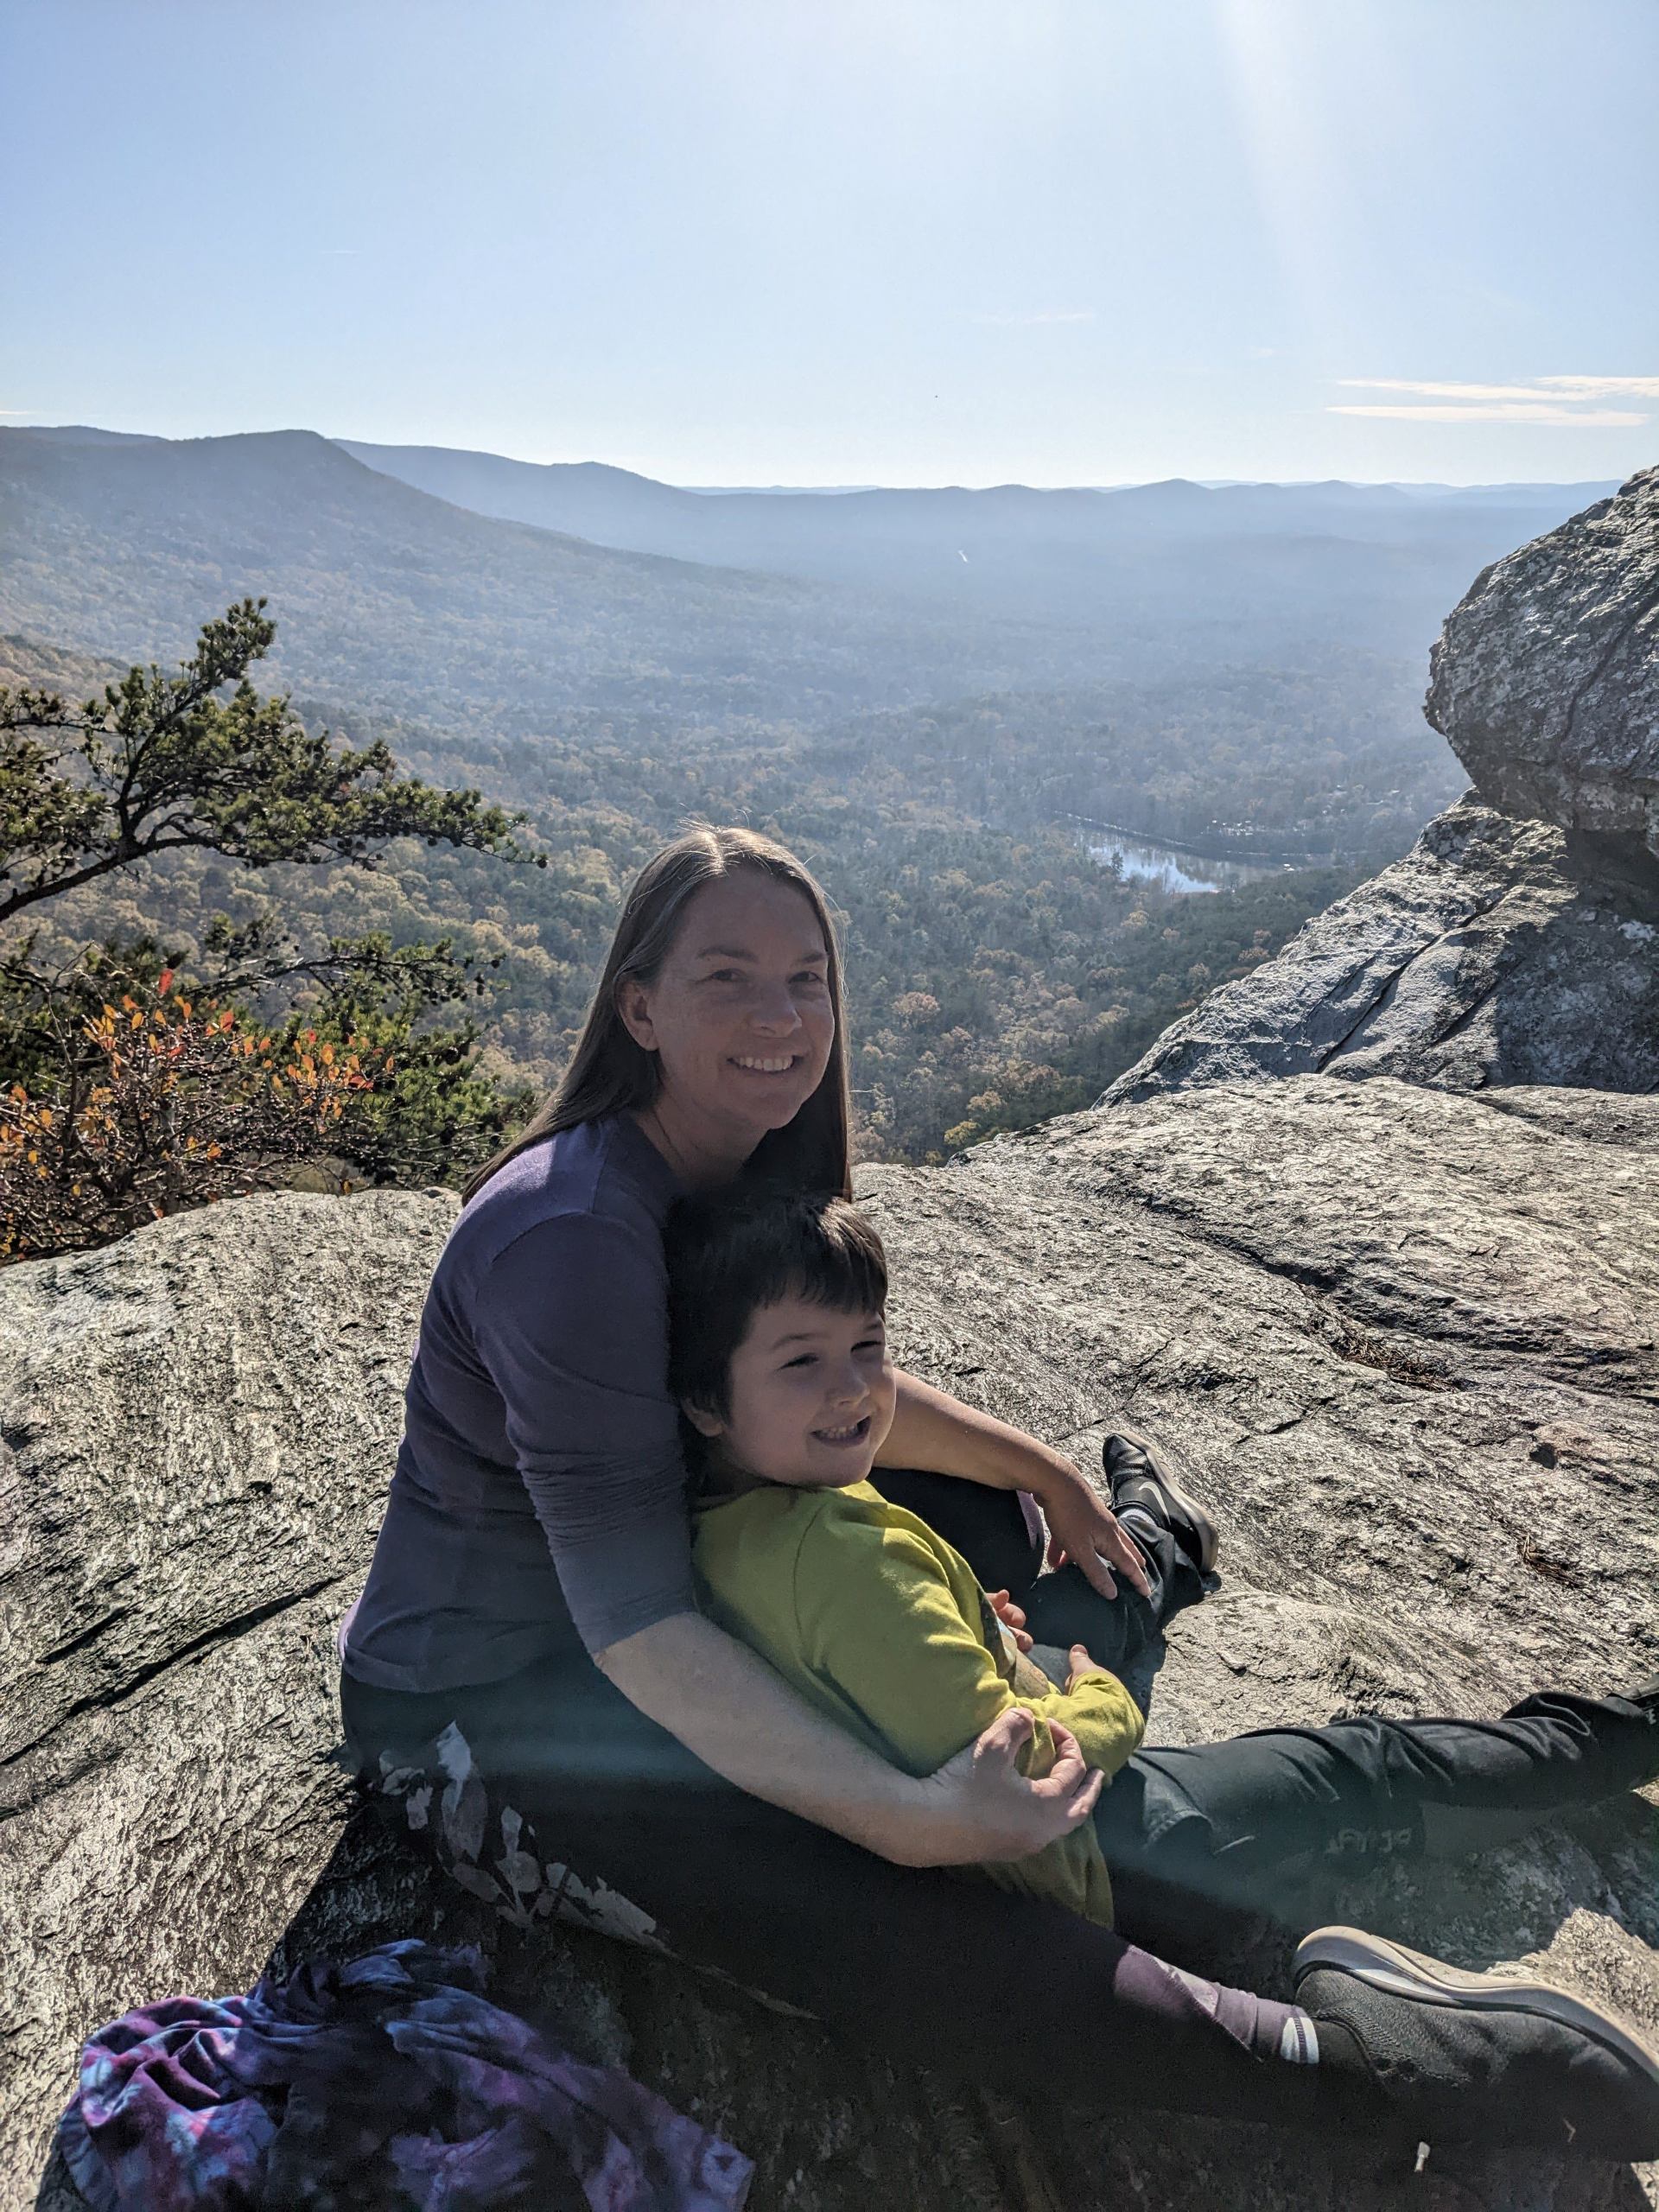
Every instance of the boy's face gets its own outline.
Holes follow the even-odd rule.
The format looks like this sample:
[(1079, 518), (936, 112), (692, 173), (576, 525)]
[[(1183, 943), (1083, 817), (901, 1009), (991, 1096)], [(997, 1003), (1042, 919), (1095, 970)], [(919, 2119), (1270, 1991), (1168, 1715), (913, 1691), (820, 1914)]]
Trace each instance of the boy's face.
[(687, 1416), (702, 1434), (719, 1440), (721, 1454), (732, 1466), (767, 1481), (794, 1486), (837, 1488), (866, 1478), (893, 1418), (897, 1389), (880, 1313), (844, 1313), (791, 1296), (757, 1310), (732, 1362), (729, 1421), (688, 1406)]

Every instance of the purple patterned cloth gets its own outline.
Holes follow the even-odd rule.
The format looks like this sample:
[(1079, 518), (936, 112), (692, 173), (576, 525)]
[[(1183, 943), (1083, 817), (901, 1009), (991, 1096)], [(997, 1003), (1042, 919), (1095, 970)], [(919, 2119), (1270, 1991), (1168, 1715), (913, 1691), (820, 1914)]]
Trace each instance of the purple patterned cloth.
[(740, 2212), (752, 2180), (752, 2162), (618, 2069), (582, 2065), (530, 2023), (486, 2001), (480, 1954), (409, 1942), (388, 1944), (342, 1967), (321, 1960), (224, 2002), (178, 1998), (128, 2013), (85, 2045), (78, 2090), (60, 2123), (59, 2143), (76, 2185), (95, 2212), (236, 2212), (276, 2205), (315, 2212)]

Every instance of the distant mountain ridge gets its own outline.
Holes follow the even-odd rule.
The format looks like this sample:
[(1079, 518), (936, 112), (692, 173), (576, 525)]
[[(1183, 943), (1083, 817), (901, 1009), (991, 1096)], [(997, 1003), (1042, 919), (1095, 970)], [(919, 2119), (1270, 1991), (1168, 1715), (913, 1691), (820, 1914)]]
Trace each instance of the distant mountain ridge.
[(1245, 483), (1209, 486), (1182, 478), (1119, 487), (872, 487), (836, 491), (682, 489), (603, 462), (530, 464), (481, 451), (335, 441), (365, 465), (473, 510), (620, 545), (629, 531), (652, 539), (629, 548), (753, 565), (787, 544), (837, 543), (862, 535), (963, 545), (962, 531), (1061, 538), (1083, 544), (1123, 537), (1339, 534), (1377, 543), (1497, 512), (1506, 518), (1563, 517), (1618, 488), (1616, 482), (1456, 487), (1357, 484), (1339, 480), (1303, 484)]
[[(72, 895), (54, 917), (54, 958), (108, 931), (153, 930), (188, 950), (217, 912), (273, 900), (305, 943), (384, 927), (397, 944), (456, 933), (464, 950), (505, 960), (490, 1038), (505, 1069), (545, 1087), (565, 1063), (626, 880), (689, 815), (772, 827), (818, 868), (846, 910), (849, 969), (860, 995), (858, 1108), (871, 1145), (912, 1156), (1096, 1096), (1211, 980), (1242, 973), (1370, 866), (1394, 858), (1452, 791), (1450, 753), (1421, 715), (1423, 645), (1475, 569), (1523, 532), (1513, 510), (1474, 553), (1321, 535), (1306, 495), (1278, 534), (1204, 534), (1212, 518), (1264, 505), (1186, 485), (1103, 494), (699, 495), (624, 478), (631, 499), (686, 512), (900, 513), (912, 543), (844, 536), (845, 575), (776, 573), (606, 545), (539, 524), (484, 515), (398, 479), (306, 430), (181, 442), (70, 431), (0, 429), (0, 681), (45, 681), (83, 697), (109, 662), (182, 656), (201, 621), (244, 594), (264, 594), (281, 626), (258, 684), (290, 689), (303, 715), (356, 743), (384, 734), (410, 769), (528, 808), (550, 867), (506, 872), (465, 855), (395, 850), (378, 876), (344, 869), (312, 881), (156, 863), (111, 898)], [(1179, 840), (1214, 837), (1329, 856), (1330, 867), (1192, 903), (1122, 881), (1087, 857), (1078, 825), (1103, 818)], [(1067, 539), (1043, 518), (1115, 516), (1116, 540)], [(938, 588), (926, 564), (940, 548), (972, 590)]]
[[(1474, 572), (1600, 494), (1599, 485), (1424, 490), (1345, 484), (1202, 486), (1182, 480), (1118, 489), (690, 492), (601, 463), (537, 465), (448, 448), (381, 447), (296, 430), (181, 442), (66, 425), (0, 430), (0, 616), (15, 627), (111, 652), (147, 652), (149, 626), (117, 617), (121, 605), (162, 607), (168, 569), (195, 616), (228, 583), (280, 594), (289, 618), (283, 665), (298, 648), (293, 620), (315, 599), (327, 632), (398, 619), (416, 601), (442, 630), (478, 586), (537, 664), (530, 690), (583, 709), (641, 700), (640, 656), (659, 673), (658, 705), (696, 670), (731, 697), (767, 669), (762, 712), (822, 710), (1012, 687), (1157, 676), (1229, 664), (1305, 664), (1310, 651), (1356, 648), (1416, 660)], [(442, 691), (455, 702), (499, 686), (499, 655), (485, 676), (474, 620), (443, 645)], [(302, 680), (321, 680), (321, 632), (310, 629)], [(353, 666), (373, 676), (385, 656), (365, 637)], [(408, 662), (424, 694), (429, 640)], [(81, 583), (94, 574), (100, 586), (78, 606)]]
[(0, 428), (0, 629), (116, 657), (171, 658), (187, 651), (200, 622), (244, 594), (267, 594), (282, 626), (270, 672), (324, 700), (465, 724), (536, 728), (561, 712), (668, 715), (681, 728), (880, 705), (1007, 680), (1016, 665), (982, 625), (988, 651), (978, 658), (959, 626), (925, 622), (818, 586), (610, 548), (467, 510), (372, 470), (315, 432), (290, 431), (182, 442)]
[[(545, 789), (553, 740), (584, 794), (652, 813), (700, 749), (794, 757), (821, 732), (832, 747), (804, 776), (830, 791), (874, 775), (887, 802), (908, 810), (919, 799), (1013, 828), (1083, 817), (1131, 823), (1153, 836), (1214, 839), (1217, 824), (1273, 849), (1394, 855), (1448, 796), (1449, 757), (1419, 712), (1425, 647), (1471, 575), (1532, 526), (1531, 492), (1427, 497), (1388, 487), (1148, 486), (1117, 492), (697, 494), (595, 465), (544, 471), (484, 455), (479, 464), (502, 499), (575, 486), (587, 505), (559, 518), (616, 536), (619, 486), (644, 537), (683, 544), (715, 525), (734, 556), (756, 551), (741, 530), (781, 530), (784, 573), (610, 545), (537, 522), (494, 517), (403, 480), (308, 430), (177, 442), (76, 427), (0, 429), (0, 631), (106, 658), (170, 660), (188, 651), (200, 622), (245, 593), (267, 595), (281, 629), (265, 674), (331, 718), (393, 717), (403, 752), (441, 741), (457, 771), (514, 798)], [(478, 491), (451, 467), (480, 457), (439, 455), (448, 492)], [(509, 766), (496, 748), (524, 739), (538, 749)]]
[(1425, 652), (1444, 613), (1479, 568), (1618, 487), (1613, 483), (1414, 490), (1344, 483), (1207, 486), (1181, 479), (1113, 490), (956, 487), (824, 492), (683, 490), (601, 462), (531, 464), (486, 453), (337, 442), (363, 464), (475, 512), (552, 530), (618, 549), (924, 598), (984, 614), (1077, 624), (1226, 620), (1255, 627), (1276, 647), (1296, 636), (1331, 636), (1387, 652)]

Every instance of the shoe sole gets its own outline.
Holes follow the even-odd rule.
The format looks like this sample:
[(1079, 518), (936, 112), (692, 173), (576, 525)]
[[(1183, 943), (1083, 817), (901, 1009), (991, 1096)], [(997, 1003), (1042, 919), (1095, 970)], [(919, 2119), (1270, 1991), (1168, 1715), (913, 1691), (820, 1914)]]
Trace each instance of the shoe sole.
[(1373, 1987), (1400, 1997), (1464, 2011), (1521, 2012), (1573, 2029), (1618, 2054), (1659, 2088), (1659, 2051), (1631, 2026), (1592, 2004), (1545, 1981), (1463, 1970), (1350, 1926), (1332, 1926), (1314, 1931), (1298, 1947), (1292, 1967), (1294, 1984), (1316, 1967), (1344, 1972)]
[(1218, 1551), (1218, 1530), (1206, 1510), (1173, 1476), (1166, 1452), (1146, 1433), (1116, 1421), (1110, 1431), (1145, 1453), (1154, 1480), (1186, 1517), (1198, 1541), (1200, 1572), (1207, 1575), (1213, 1571)]

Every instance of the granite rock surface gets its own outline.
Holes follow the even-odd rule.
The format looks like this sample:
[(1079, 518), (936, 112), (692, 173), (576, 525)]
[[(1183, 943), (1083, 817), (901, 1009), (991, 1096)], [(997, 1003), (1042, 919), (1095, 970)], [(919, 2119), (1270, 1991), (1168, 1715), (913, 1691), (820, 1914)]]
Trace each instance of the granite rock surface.
[(1167, 1028), (1097, 1103), (1109, 1108), (1211, 1083), (1321, 1072), (1351, 1078), (1383, 1075), (1465, 1091), (1505, 1085), (1548, 1085), (1643, 1093), (1659, 1088), (1659, 861), (1637, 842), (1512, 817), (1470, 794), (1429, 823), (1409, 855), (1306, 923), (1276, 957), (1219, 989)]
[(1484, 569), (1448, 620), (1432, 655), (1427, 717), (1446, 736), (1485, 799), (1510, 812), (1643, 841), (1659, 859), (1659, 467), (1635, 474), (1618, 492)]
[[(448, 1194), (257, 1197), (156, 1224), (105, 1252), (0, 1274), (0, 1618), (5, 1739), (0, 1745), (0, 2208), (65, 2202), (45, 2158), (80, 2037), (103, 2018), (170, 1992), (241, 1989), (269, 1961), (428, 1932), (488, 1943), (503, 1997), (552, 1993), (596, 2054), (626, 2064), (757, 2158), (756, 2212), (953, 2209), (1358, 2211), (1632, 2212), (1659, 2201), (1659, 2172), (1436, 2148), (1415, 2177), (1370, 2145), (1160, 2118), (1129, 2083), (1113, 2113), (1033, 2112), (887, 2066), (582, 1930), (500, 1930), (363, 1815), (334, 1759), (333, 1629), (364, 1573), (398, 1432), (399, 1399), (424, 1283), (454, 1213)], [(1096, 1464), (1103, 1427), (1124, 1412), (1174, 1440), (1222, 1524), (1223, 1586), (1176, 1625), (1153, 1688), (1152, 1734), (1171, 1741), (1358, 1711), (1491, 1713), (1545, 1681), (1594, 1691), (1659, 1668), (1659, 1099), (1516, 1089), (1490, 1096), (1307, 1076), (1274, 1084), (1223, 1084), (994, 1141), (945, 1169), (868, 1168), (859, 1179), (894, 1259), (896, 1338), (908, 1365)], [(1320, 1916), (1355, 1919), (1471, 1966), (1527, 1959), (1659, 2028), (1659, 1792), (1648, 1791), (1430, 1877), (1400, 1871), (1331, 1896)]]

